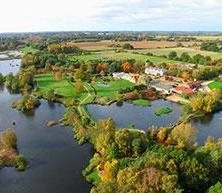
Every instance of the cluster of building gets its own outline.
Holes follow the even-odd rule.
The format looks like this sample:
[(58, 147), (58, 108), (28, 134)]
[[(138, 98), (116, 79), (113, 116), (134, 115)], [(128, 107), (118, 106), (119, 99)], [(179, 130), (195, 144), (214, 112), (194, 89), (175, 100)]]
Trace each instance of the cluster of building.
[[(150, 67), (149, 67), (145, 69), (145, 73), (147, 77), (149, 76), (154, 77), (152, 81), (149, 82), (149, 86), (152, 87), (161, 92), (168, 95), (170, 94), (174, 94), (183, 95), (183, 94), (188, 95), (192, 95), (198, 91), (202, 89), (203, 86), (201, 82), (194, 81), (192, 82), (185, 82), (182, 78), (167, 76), (166, 74), (167, 70), (162, 68)], [(121, 72), (116, 72), (118, 73), (113, 73), (113, 77), (116, 79), (124, 79), (134, 83), (141, 83), (142, 78), (141, 77), (145, 75)]]

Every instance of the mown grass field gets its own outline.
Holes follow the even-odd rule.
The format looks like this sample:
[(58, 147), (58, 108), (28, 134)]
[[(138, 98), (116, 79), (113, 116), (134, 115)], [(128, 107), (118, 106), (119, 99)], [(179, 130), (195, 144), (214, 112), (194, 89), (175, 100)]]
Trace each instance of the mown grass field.
[(104, 83), (100, 83), (99, 81), (94, 83), (93, 85), (97, 92), (97, 95), (101, 97), (107, 97), (112, 100), (116, 100), (118, 96), (118, 92), (122, 89), (130, 88), (134, 86), (134, 84), (126, 80), (112, 80), (112, 81)]
[(137, 52), (142, 53), (153, 53), (155, 55), (159, 56), (164, 55), (168, 56), (168, 54), (172, 51), (176, 51), (179, 56), (184, 52), (186, 52), (190, 55), (193, 56), (197, 54), (200, 54), (206, 56), (210, 56), (213, 60), (217, 60), (222, 58), (222, 53), (217, 52), (203, 51), (198, 48), (189, 48), (180, 47), (176, 48), (169, 48), (153, 49), (149, 49), (137, 50)]
[[(69, 83), (65, 77), (64, 76), (62, 80), (55, 80), (54, 75), (52, 74), (43, 74), (39, 75), (36, 75), (35, 78), (38, 88), (38, 94), (43, 95), (52, 89), (55, 90), (56, 93), (64, 97), (65, 98), (75, 98), (84, 102), (85, 103), (87, 103), (92, 100), (93, 90), (87, 83), (84, 83), (85, 89), (86, 90), (81, 93), (76, 95), (75, 89), (75, 85), (73, 83)], [(91, 93), (91, 95), (88, 95), (88, 93)]]
[(66, 97), (73, 97), (74, 95), (74, 86), (68, 82), (65, 78), (64, 76), (63, 79), (58, 81), (57, 79), (56, 81), (53, 74), (40, 74), (35, 76), (35, 80), (37, 81), (37, 85), (39, 89), (39, 93), (43, 94), (52, 89), (54, 89), (58, 94), (63, 96)]
[[(75, 86), (74, 83), (69, 83), (64, 76), (62, 80), (55, 80), (54, 75), (52, 74), (41, 74), (35, 76), (35, 79), (37, 83), (38, 89), (38, 94), (43, 95), (49, 91), (49, 90), (54, 89), (56, 93), (64, 97), (65, 98), (75, 98), (81, 101), (81, 104), (85, 104), (90, 103), (95, 95), (93, 88), (91, 87), (89, 83), (84, 83), (85, 89), (86, 90), (76, 96), (75, 90)], [(126, 80), (113, 80), (109, 82), (101, 83), (99, 80), (95, 82), (94, 81), (93, 85), (96, 90), (97, 95), (100, 97), (106, 97), (110, 99), (111, 100), (116, 100), (118, 97), (118, 92), (122, 89), (129, 88), (134, 86), (134, 84)]]
[(164, 63), (162, 62), (169, 63), (175, 63), (175, 61), (165, 58), (156, 56), (148, 56), (140, 54), (136, 54), (132, 52), (123, 52), (117, 53), (114, 51), (103, 51), (99, 52), (95, 52), (91, 54), (76, 56), (71, 56), (70, 55), (69, 60), (73, 61), (78, 60), (86, 62), (87, 61), (92, 60), (96, 60), (100, 59), (103, 60), (108, 59), (121, 60), (134, 59), (137, 61), (145, 62), (148, 60), (154, 63)]
[(211, 89), (220, 89), (222, 92), (222, 81), (216, 81), (211, 83), (207, 86)]

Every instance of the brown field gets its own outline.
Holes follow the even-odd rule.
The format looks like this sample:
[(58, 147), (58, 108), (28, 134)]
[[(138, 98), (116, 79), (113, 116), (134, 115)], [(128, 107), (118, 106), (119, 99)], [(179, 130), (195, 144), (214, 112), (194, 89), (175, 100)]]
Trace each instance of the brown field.
[(196, 42), (180, 42), (162, 41), (137, 41), (119, 42), (112, 41), (108, 40), (104, 40), (106, 41), (90, 42), (86, 42), (72, 43), (75, 45), (80, 48), (91, 51), (109, 49), (114, 49), (113, 47), (109, 47), (113, 44), (118, 44), (122, 45), (126, 43), (129, 43), (135, 47), (133, 48), (140, 49), (148, 49), (163, 48), (167, 48), (176, 47), (178, 43), (182, 43), (185, 47), (189, 47), (193, 46)]
[(178, 43), (182, 43), (183, 45), (187, 47), (192, 46), (197, 42), (179, 42), (163, 41), (133, 41), (131, 42), (121, 42), (121, 44), (128, 43), (132, 44), (135, 47), (133, 48), (140, 49), (146, 49), (151, 48), (149, 49), (153, 48), (151, 49), (158, 48), (165, 48), (176, 47)]

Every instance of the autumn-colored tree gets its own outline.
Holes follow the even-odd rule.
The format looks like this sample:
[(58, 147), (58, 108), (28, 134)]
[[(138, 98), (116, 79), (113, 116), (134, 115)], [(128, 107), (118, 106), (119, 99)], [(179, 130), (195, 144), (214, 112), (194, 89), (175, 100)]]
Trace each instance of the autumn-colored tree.
[(78, 94), (84, 91), (85, 89), (83, 82), (79, 79), (76, 81), (75, 88), (75, 92)]
[(192, 146), (195, 142), (196, 140), (197, 130), (192, 127), (191, 124), (187, 123), (181, 123), (181, 124), (175, 127), (172, 131), (170, 137), (177, 143), (180, 148), (188, 147)]
[(101, 175), (102, 179), (102, 180), (106, 181), (110, 181), (115, 177), (117, 169), (118, 161), (116, 160), (111, 160), (113, 161), (109, 161), (105, 162), (105, 163), (103, 167), (102, 176)]
[(188, 71), (183, 71), (181, 75), (182, 78), (186, 81), (190, 79), (191, 75)]
[(54, 76), (55, 80), (59, 81), (62, 80), (62, 73), (59, 69), (58, 71), (54, 72)]
[(98, 64), (96, 68), (97, 73), (102, 73), (100, 72), (107, 73), (108, 71), (108, 64), (104, 63), (102, 64)]
[(168, 63), (168, 69), (171, 70), (176, 68), (178, 66), (175, 64), (170, 63), (169, 65)]
[(133, 65), (131, 63), (127, 62), (126, 62), (122, 64), (121, 67), (123, 71), (128, 73), (133, 71)]

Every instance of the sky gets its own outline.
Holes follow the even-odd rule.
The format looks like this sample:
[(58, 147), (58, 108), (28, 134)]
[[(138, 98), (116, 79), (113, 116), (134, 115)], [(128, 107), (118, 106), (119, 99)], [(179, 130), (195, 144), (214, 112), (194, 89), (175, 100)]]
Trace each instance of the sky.
[(222, 0), (1, 0), (0, 5), (0, 32), (24, 32), (47, 31), (222, 31)]

